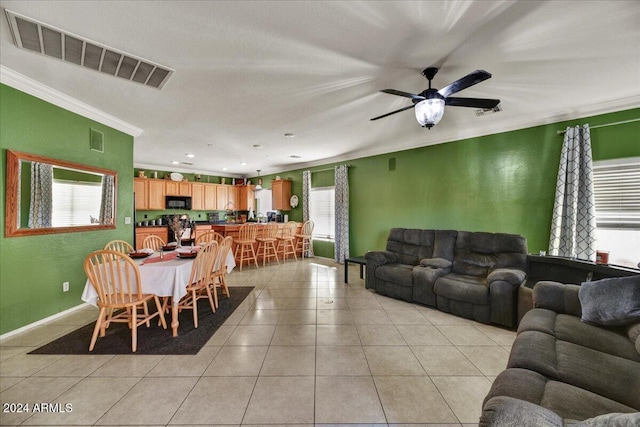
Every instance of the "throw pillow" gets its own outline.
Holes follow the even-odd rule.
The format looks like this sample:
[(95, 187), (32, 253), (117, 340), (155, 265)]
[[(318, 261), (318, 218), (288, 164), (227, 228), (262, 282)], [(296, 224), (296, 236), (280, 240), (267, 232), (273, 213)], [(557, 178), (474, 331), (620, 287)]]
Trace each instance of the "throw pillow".
[(582, 316), (581, 320), (585, 322), (608, 326), (625, 325), (633, 322), (640, 321), (640, 275), (634, 276), (603, 279), (596, 281), (582, 283), (579, 290), (579, 298), (582, 308)]
[(439, 268), (443, 268), (443, 269), (451, 267), (452, 263), (452, 262), (443, 258), (425, 258), (420, 261), (420, 265), (423, 266)]

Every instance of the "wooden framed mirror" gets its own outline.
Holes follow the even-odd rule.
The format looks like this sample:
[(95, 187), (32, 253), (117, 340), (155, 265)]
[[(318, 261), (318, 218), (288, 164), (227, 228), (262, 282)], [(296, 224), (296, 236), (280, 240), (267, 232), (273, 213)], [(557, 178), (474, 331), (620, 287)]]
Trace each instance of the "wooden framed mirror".
[(117, 204), (117, 172), (57, 159), (15, 151), (7, 150), (6, 159), (5, 220), (5, 237), (13, 237), (98, 230), (115, 228)]

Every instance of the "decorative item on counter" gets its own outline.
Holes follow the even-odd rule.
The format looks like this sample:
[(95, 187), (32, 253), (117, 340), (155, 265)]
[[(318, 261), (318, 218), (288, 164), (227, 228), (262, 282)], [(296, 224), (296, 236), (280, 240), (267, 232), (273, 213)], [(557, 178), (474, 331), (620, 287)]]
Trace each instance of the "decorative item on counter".
[(153, 173), (153, 178), (156, 179), (158, 178), (158, 173), (159, 172), (155, 171)]
[(254, 212), (253, 207), (250, 207), (248, 215), (248, 219), (251, 220), (255, 219), (254, 218)]
[(145, 173), (144, 171), (138, 171), (138, 177), (141, 178), (146, 178)]
[(173, 215), (169, 220), (169, 225), (174, 234), (175, 239), (177, 246), (181, 247), (181, 239), (184, 229), (182, 220), (179, 215)]
[(609, 260), (609, 252), (607, 251), (596, 251), (596, 264), (608, 264)]
[(226, 181), (226, 178), (222, 177), (224, 178), (221, 178), (221, 184), (223, 184), (224, 185)]
[(234, 177), (232, 180), (232, 185), (235, 185), (236, 184), (236, 180)]
[(275, 179), (276, 180), (281, 180), (281, 179), (280, 175), (277, 175)]
[(202, 179), (200, 174), (199, 174), (195, 176), (196, 181), (201, 181), (201, 179)]

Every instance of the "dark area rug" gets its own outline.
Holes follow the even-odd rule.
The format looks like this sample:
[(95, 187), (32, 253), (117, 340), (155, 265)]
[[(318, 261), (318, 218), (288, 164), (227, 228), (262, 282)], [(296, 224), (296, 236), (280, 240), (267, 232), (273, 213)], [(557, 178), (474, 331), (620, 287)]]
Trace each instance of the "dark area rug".
[(157, 318), (152, 321), (149, 329), (144, 325), (138, 327), (137, 350), (135, 354), (131, 352), (131, 332), (125, 323), (114, 323), (107, 329), (105, 337), (98, 337), (96, 344), (92, 353), (88, 350), (95, 322), (82, 327), (29, 353), (30, 354), (134, 354), (157, 355), (180, 355), (197, 354), (223, 323), (235, 310), (254, 288), (250, 287), (230, 287), (230, 299), (219, 293), (219, 308), (212, 314), (208, 300), (202, 299), (198, 301), (198, 328), (193, 328), (193, 316), (191, 310), (185, 310), (179, 313), (179, 321), (178, 336), (173, 338), (170, 325), (172, 316), (168, 313), (165, 317), (167, 324), (166, 330), (157, 324)]

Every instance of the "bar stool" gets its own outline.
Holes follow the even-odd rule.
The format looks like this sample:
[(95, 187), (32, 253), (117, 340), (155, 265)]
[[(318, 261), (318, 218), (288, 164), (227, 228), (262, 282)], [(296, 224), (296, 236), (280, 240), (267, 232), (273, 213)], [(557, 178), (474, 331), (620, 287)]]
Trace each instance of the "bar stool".
[(312, 232), (314, 227), (314, 222), (310, 220), (303, 222), (302, 230), (300, 234), (295, 234), (296, 242), (296, 252), (299, 251), (301, 252), (301, 257), (303, 260), (306, 253), (308, 258), (309, 257), (313, 256), (312, 236)]
[(289, 221), (283, 225), (282, 235), (277, 237), (278, 245), (278, 252), (282, 252), (282, 258), (285, 262), (288, 255), (292, 255), (297, 262), (297, 257), (294, 243), (295, 239), (294, 234), (298, 224), (294, 221)]
[(277, 239), (278, 227), (279, 229), (278, 223), (272, 222), (267, 224), (264, 228), (264, 236), (256, 238), (258, 243), (257, 252), (258, 257), (262, 256), (263, 263), (263, 267), (265, 267), (265, 263), (268, 258), (275, 258), (276, 262), (279, 264), (276, 245)]
[(236, 247), (234, 255), (240, 267), (240, 271), (242, 271), (242, 267), (245, 260), (250, 264), (253, 261), (257, 269), (258, 267), (257, 258), (255, 253), (254, 246), (256, 244), (257, 226), (253, 224), (245, 223), (240, 227), (238, 240), (236, 240)]

